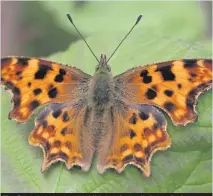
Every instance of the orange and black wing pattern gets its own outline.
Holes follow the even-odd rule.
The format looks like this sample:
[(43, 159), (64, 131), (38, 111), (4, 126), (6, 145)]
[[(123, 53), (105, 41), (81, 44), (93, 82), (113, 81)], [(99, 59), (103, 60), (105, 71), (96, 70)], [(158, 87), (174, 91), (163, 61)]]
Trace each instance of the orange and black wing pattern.
[(197, 102), (197, 98), (200, 94), (206, 90), (210, 89), (212, 86), (212, 59), (186, 59), (184, 60), (178, 60), (159, 63), (134, 68), (122, 74), (115, 77), (116, 87), (117, 92), (122, 95), (122, 99), (127, 103), (146, 104), (153, 105), (158, 107), (166, 111), (171, 118), (174, 124), (179, 125), (185, 125), (188, 123), (197, 121), (197, 115), (195, 110), (195, 106)]
[(29, 137), (29, 143), (35, 146), (39, 146), (42, 148), (44, 155), (44, 159), (42, 167), (42, 172), (46, 171), (49, 166), (53, 163), (59, 161), (64, 161), (69, 170), (73, 165), (79, 165), (85, 172), (90, 168), (92, 157), (94, 151), (90, 148), (89, 143), (90, 135), (88, 135), (88, 128), (85, 123), (85, 117), (90, 118), (86, 114), (86, 108), (82, 107), (77, 103), (69, 103), (67, 104), (51, 104), (40, 113), (37, 118), (35, 122), (35, 127), (31, 133)]
[(1, 84), (11, 91), (13, 96), (12, 100), (14, 104), (12, 111), (9, 114), (9, 118), (17, 120), (19, 122), (23, 122), (27, 121), (34, 110), (40, 106), (49, 103), (63, 103), (77, 99), (82, 96), (80, 93), (79, 88), (83, 88), (87, 89), (88, 82), (90, 78), (90, 76), (75, 68), (48, 61), (43, 60), (34, 58), (16, 57), (1, 58)]
[(150, 161), (153, 154), (158, 150), (164, 150), (170, 147), (171, 143), (170, 139), (166, 131), (167, 124), (164, 115), (156, 108), (152, 106), (146, 105), (134, 105), (127, 108), (121, 112), (120, 108), (112, 111), (113, 113), (114, 120), (110, 123), (109, 130), (113, 134), (108, 144), (104, 139), (99, 143), (98, 164), (98, 170), (101, 174), (108, 168), (115, 168), (119, 173), (123, 171), (126, 165), (131, 164), (137, 166), (143, 172), (146, 177), (150, 176), (151, 172), (150, 165)]

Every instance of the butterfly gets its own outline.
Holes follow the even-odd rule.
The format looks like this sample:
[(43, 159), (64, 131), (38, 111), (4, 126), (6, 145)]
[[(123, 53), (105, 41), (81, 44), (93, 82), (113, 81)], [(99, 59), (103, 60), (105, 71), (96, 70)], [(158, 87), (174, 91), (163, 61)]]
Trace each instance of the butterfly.
[(1, 85), (5, 86), (12, 94), (13, 108), (9, 114), (9, 119), (14, 119), (18, 122), (24, 123), (29, 119), (34, 110), (44, 105), (46, 106), (38, 115), (35, 121), (35, 126), (29, 136), (29, 143), (42, 148), (44, 156), (41, 172), (46, 171), (49, 166), (58, 161), (64, 161), (68, 170), (77, 164), (84, 171), (89, 171), (93, 156), (97, 152), (97, 171), (102, 174), (107, 168), (113, 168), (119, 172), (123, 171), (126, 165), (131, 164), (139, 168), (147, 177), (151, 175), (150, 161), (153, 154), (159, 150), (165, 150), (171, 146), (171, 140), (167, 132), (167, 123), (163, 111), (167, 113), (175, 125), (185, 125), (197, 121), (197, 116), (195, 108), (199, 95), (212, 87), (212, 59), (186, 59), (176, 60), (135, 67), (119, 75), (113, 77), (106, 55), (101, 55), (93, 76), (89, 75), (74, 67), (63, 65), (59, 63), (34, 58), (20, 57), (6, 57), (1, 59)]

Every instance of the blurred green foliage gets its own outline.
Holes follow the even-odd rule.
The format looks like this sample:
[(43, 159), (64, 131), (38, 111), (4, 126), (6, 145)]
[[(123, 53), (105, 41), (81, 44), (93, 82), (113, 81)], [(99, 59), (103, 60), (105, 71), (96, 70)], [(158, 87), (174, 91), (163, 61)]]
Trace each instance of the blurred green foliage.
[[(204, 19), (198, 3), (194, 2), (87, 2), (45, 2), (21, 2), (23, 11), (22, 16), (26, 24), (31, 26), (29, 33), (40, 33), (35, 40), (31, 40), (26, 47), (29, 55), (36, 56), (42, 56), (46, 59), (76, 66), (85, 72), (93, 74), (96, 62), (86, 46), (80, 39), (67, 19), (65, 13), (71, 13), (76, 24), (84, 35), (96, 54), (106, 53), (108, 57), (141, 13), (145, 16), (112, 59), (111, 63), (114, 76), (128, 69), (138, 65), (184, 58), (210, 58), (212, 54), (211, 49), (211, 40), (205, 39), (203, 32), (203, 23)], [(151, 162), (152, 176), (146, 179), (140, 171), (132, 166), (128, 166), (121, 175), (111, 170), (106, 171), (104, 175), (99, 175), (96, 169), (96, 161), (94, 160), (91, 170), (85, 173), (77, 168), (68, 171), (63, 163), (56, 163), (44, 174), (40, 172), (43, 156), (40, 148), (34, 148), (28, 144), (27, 138), (34, 125), (33, 121), (35, 114), (27, 124), (19, 125), (6, 119), (11, 106), (8, 93), (2, 91), (2, 125), (1, 129), (2, 165), (2, 192), (131, 192), (212, 192), (212, 181), (211, 177), (212, 165), (212, 133), (211, 92), (207, 92), (199, 98), (198, 111), (199, 119), (196, 123), (181, 127), (174, 126), (168, 117), (168, 132), (172, 140), (172, 147), (164, 152), (157, 152), (153, 157)]]
[(68, 2), (58, 2), (44, 1), (42, 2), (20, 2), (21, 11), (20, 18), (29, 35), (32, 39), (26, 44), (25, 49), (28, 55), (37, 56), (45, 56), (54, 52), (62, 50), (66, 50), (70, 43), (74, 42), (80, 39), (76, 32), (66, 17), (66, 13), (70, 13), (72, 16), (76, 24), (85, 37), (94, 36), (101, 33), (103, 36), (102, 40), (108, 42), (109, 40), (108, 34), (114, 35), (114, 33), (119, 34), (115, 42), (110, 42), (111, 51), (129, 29), (139, 14), (143, 14), (144, 17), (138, 29), (139, 33), (148, 32), (153, 34), (153, 36), (158, 36), (166, 39), (175, 38), (177, 42), (190, 42), (205, 41), (209, 43), (204, 37), (203, 29), (207, 19), (200, 9), (200, 4), (195, 2), (179, 2), (175, 1), (167, 2), (125, 2)]

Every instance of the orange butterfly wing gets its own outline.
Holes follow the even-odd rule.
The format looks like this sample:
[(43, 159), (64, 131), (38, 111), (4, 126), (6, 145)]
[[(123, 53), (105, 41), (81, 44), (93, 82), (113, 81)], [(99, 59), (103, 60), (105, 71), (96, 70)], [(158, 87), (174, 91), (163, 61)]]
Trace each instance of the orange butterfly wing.
[(159, 112), (158, 109), (152, 106), (144, 105), (135, 105), (128, 107), (123, 108), (121, 104), (117, 110), (113, 110), (113, 115), (114, 119), (108, 127), (111, 133), (113, 133), (109, 143), (104, 139), (100, 142), (98, 154), (98, 170), (101, 174), (108, 168), (115, 168), (118, 172), (122, 172), (127, 164), (132, 164), (136, 166), (142, 170), (146, 176), (150, 176), (150, 161), (153, 154), (155, 152), (158, 150), (164, 150), (168, 148), (171, 144), (170, 139), (166, 131), (166, 120), (162, 113)]
[(78, 89), (79, 83), (81, 86), (81, 88), (87, 88), (88, 82), (90, 76), (86, 74), (75, 68), (66, 66), (56, 63), (42, 60), (34, 58), (16, 57), (10, 57), (1, 59), (1, 84), (11, 91), (13, 95), (14, 106), (12, 110), (9, 115), (9, 118), (15, 119), (19, 122), (23, 122), (27, 121), (34, 110), (41, 105), (53, 102), (56, 103), (62, 103), (76, 99), (82, 96), (80, 91)]
[(119, 172), (123, 171), (127, 164), (132, 164), (140, 168), (146, 176), (150, 176), (150, 161), (154, 152), (158, 150), (163, 150), (171, 146), (171, 142), (166, 130), (166, 120), (164, 116), (155, 106), (167, 112), (176, 125), (184, 125), (190, 122), (194, 122), (197, 118), (195, 110), (198, 95), (204, 91), (211, 88), (212, 84), (212, 60), (202, 59), (196, 60), (186, 60), (172, 61), (140, 67), (134, 68), (122, 74), (115, 77), (115, 88), (120, 101), (114, 105), (114, 109), (108, 115), (113, 117), (108, 128), (110, 137), (106, 140), (102, 139), (99, 145), (98, 162), (98, 170), (101, 174), (108, 168), (114, 168)]
[(85, 118), (90, 119), (86, 114), (87, 110), (77, 103), (69, 103), (67, 104), (51, 104), (41, 112), (36, 120), (36, 125), (29, 137), (29, 143), (35, 146), (39, 146), (43, 149), (44, 157), (42, 168), (42, 173), (53, 163), (60, 160), (65, 162), (68, 169), (70, 169), (74, 165), (79, 165), (85, 171), (89, 170), (91, 163), (92, 158), (94, 151), (92, 147), (92, 139), (89, 133), (87, 123), (85, 123)]
[(147, 104), (154, 105), (167, 112), (171, 118), (175, 125), (185, 125), (188, 123), (196, 121), (197, 117), (195, 109), (195, 106), (197, 102), (197, 97), (204, 91), (212, 87), (212, 60), (208, 59), (187, 59), (183, 60), (171, 61), (149, 65), (141, 67), (137, 67), (130, 70), (122, 74), (115, 77), (117, 91), (119, 91), (123, 98), (122, 98), (126, 103)]
[(29, 143), (35, 146), (39, 146), (43, 149), (44, 159), (42, 167), (42, 171), (44, 171), (53, 163), (60, 160), (66, 163), (67, 168), (70, 168), (74, 165), (80, 165), (84, 171), (90, 169), (91, 160), (93, 153), (93, 149), (89, 147), (91, 135), (88, 135), (87, 124), (84, 117), (90, 118), (86, 114), (86, 102), (82, 101), (86, 97), (90, 76), (75, 68), (66, 66), (56, 63), (33, 58), (11, 57), (1, 59), (1, 84), (11, 91), (13, 96), (14, 107), (10, 113), (8, 118), (15, 119), (19, 122), (23, 122), (27, 121), (34, 110), (40, 106), (45, 104), (49, 104), (45, 109), (41, 111), (35, 122), (35, 127), (29, 137)]

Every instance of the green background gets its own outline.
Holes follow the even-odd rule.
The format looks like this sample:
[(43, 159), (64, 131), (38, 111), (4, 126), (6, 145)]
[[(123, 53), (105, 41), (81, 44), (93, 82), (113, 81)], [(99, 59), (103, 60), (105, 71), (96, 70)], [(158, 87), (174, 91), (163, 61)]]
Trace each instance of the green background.
[[(211, 38), (208, 32), (209, 19), (206, 8), (199, 2), (150, 2), (20, 2), (14, 5), (18, 7), (15, 17), (7, 17), (7, 13), (2, 16), (3, 24), (9, 25), (16, 22), (15, 29), (8, 34), (4, 31), (4, 42), (2, 55), (34, 56), (75, 66), (87, 73), (93, 74), (97, 62), (83, 42), (76, 33), (66, 17), (67, 12), (71, 14), (76, 24), (98, 57), (103, 53), (109, 56), (128, 30), (133, 24), (139, 14), (143, 15), (142, 20), (110, 61), (114, 76), (135, 66), (164, 61), (186, 58), (210, 58), (212, 54)], [(7, 116), (11, 106), (9, 93), (2, 89), (1, 104), (1, 186), (2, 192), (131, 192), (212, 192), (212, 95), (211, 91), (207, 92), (199, 97), (199, 103), (197, 107), (199, 118), (197, 122), (183, 127), (175, 127), (165, 113), (168, 121), (168, 132), (172, 141), (172, 147), (166, 151), (154, 153), (151, 163), (152, 176), (148, 178), (144, 177), (140, 171), (132, 166), (128, 166), (121, 175), (112, 170), (108, 170), (102, 175), (98, 174), (96, 167), (96, 159), (94, 159), (91, 170), (85, 173), (76, 167), (68, 171), (63, 163), (56, 163), (44, 174), (40, 172), (43, 156), (41, 149), (37, 147), (35, 148), (28, 144), (27, 139), (30, 132), (34, 126), (34, 119), (38, 111), (35, 112), (29, 122), (17, 125), (15, 121), (8, 121)], [(9, 10), (11, 3), (2, 5)], [(16, 44), (9, 45), (10, 39), (14, 40)]]

